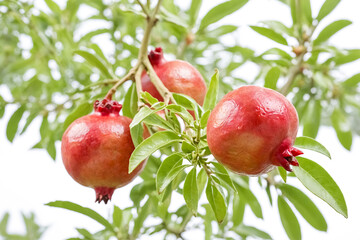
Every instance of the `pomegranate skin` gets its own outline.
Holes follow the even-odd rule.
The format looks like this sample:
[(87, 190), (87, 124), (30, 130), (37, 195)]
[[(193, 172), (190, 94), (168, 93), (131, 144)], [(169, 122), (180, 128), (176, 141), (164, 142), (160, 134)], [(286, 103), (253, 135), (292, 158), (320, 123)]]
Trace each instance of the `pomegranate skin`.
[(129, 126), (132, 120), (124, 116), (120, 116), (117, 111), (103, 114), (104, 112), (95, 110), (95, 113), (80, 118), (76, 120), (68, 127), (63, 136), (61, 150), (63, 162), (67, 171), (73, 179), (82, 185), (89, 187), (94, 188), (96, 192), (96, 201), (98, 202), (111, 200), (112, 193), (115, 189), (126, 185), (132, 181), (141, 171), (144, 167), (145, 161), (142, 162), (132, 173), (128, 174), (129, 159), (134, 149)]
[[(161, 48), (156, 48), (155, 51), (151, 51), (149, 54), (149, 59), (156, 73), (167, 89), (171, 92), (179, 93), (187, 95), (193, 98), (197, 103), (201, 105), (203, 104), (207, 89), (205, 82), (203, 78), (197, 69), (187, 62), (179, 60), (170, 61), (166, 61), (164, 58), (163, 53)], [(144, 72), (141, 79), (143, 91), (149, 92), (152, 96), (156, 98), (160, 101), (163, 101), (163, 98), (152, 83), (148, 75)]]
[(234, 172), (241, 174), (252, 176), (257, 176), (270, 171), (276, 166), (283, 166), (286, 170), (291, 171), (290, 165), (298, 166), (295, 156), (302, 154), (302, 152), (292, 146), (296, 137), (298, 128), (298, 115), (293, 105), (281, 94), (273, 90), (256, 86), (243, 86), (227, 94), (215, 107), (209, 117), (207, 125), (207, 139), (210, 150), (215, 159)]

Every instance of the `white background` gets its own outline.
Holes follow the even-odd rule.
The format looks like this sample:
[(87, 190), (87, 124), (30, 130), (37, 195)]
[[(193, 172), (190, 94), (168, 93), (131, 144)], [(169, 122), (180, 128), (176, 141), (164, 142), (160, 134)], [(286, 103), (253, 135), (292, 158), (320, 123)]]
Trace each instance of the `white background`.
[[(16, 107), (8, 107), (5, 116), (0, 122), (0, 217), (6, 212), (10, 212), (11, 216), (9, 227), (9, 232), (23, 232), (24, 228), (20, 212), (26, 213), (35, 212), (39, 223), (44, 226), (50, 226), (42, 239), (58, 240), (77, 236), (76, 228), (86, 228), (92, 232), (102, 229), (101, 225), (85, 216), (65, 210), (43, 206), (48, 202), (58, 200), (68, 200), (93, 209), (99, 212), (105, 217), (109, 217), (114, 203), (122, 208), (131, 205), (129, 198), (129, 192), (138, 179), (133, 183), (121, 189), (115, 191), (112, 202), (107, 205), (94, 203), (95, 195), (94, 190), (80, 186), (65, 171), (59, 153), (56, 162), (52, 161), (45, 151), (39, 150), (29, 150), (40, 138), (38, 131), (41, 119), (36, 119), (26, 134), (15, 139), (13, 144), (9, 143), (5, 137), (6, 123)], [(345, 219), (325, 203), (315, 197), (311, 197), (324, 215), (328, 223), (328, 233), (323, 233), (314, 229), (298, 214), (302, 230), (303, 239), (360, 239), (359, 227), (360, 223), (360, 197), (358, 172), (360, 167), (360, 140), (358, 136), (354, 138), (351, 152), (346, 151), (339, 143), (333, 129), (322, 127), (318, 139), (322, 143), (330, 150), (333, 159), (329, 160), (317, 154), (310, 156), (326, 169), (342, 189), (348, 206), (349, 218)], [(253, 32), (247, 25), (252, 25), (264, 20), (279, 20), (290, 25), (291, 19), (289, 11), (286, 7), (274, 0), (252, 0), (238, 12), (221, 20), (221, 24), (229, 23), (240, 26), (238, 33), (238, 41), (241, 45), (253, 48), (260, 52), (274, 46), (281, 46)], [(335, 36), (330, 40), (334, 45), (345, 48), (360, 48), (360, 2), (355, 0), (343, 0), (330, 16), (321, 22), (319, 29), (338, 19), (349, 19), (354, 23)], [(250, 213), (246, 214), (245, 223), (256, 226), (266, 231), (275, 239), (288, 239), (282, 227), (276, 207), (269, 206), (265, 192), (259, 188), (254, 188), (256, 195), (263, 206), (264, 220), (257, 219)], [(345, 79), (353, 74), (358, 73), (360, 69), (359, 61), (343, 67), (340, 78)], [(222, 1), (203, 1), (204, 5), (200, 13), (201, 17), (213, 6)], [(250, 79), (255, 73), (251, 65), (239, 73), (246, 79)], [(183, 235), (189, 239), (203, 239), (203, 234), (200, 230)], [(311, 0), (314, 16), (318, 11), (323, 1)], [(171, 206), (179, 206), (184, 200), (177, 196)], [(185, 6), (189, 5), (189, 0), (180, 2)], [(6, 94), (5, 88), (0, 88), (1, 94)], [(45, 6), (41, 1), (37, 1), (40, 7)], [(84, 26), (84, 29), (92, 29), (93, 26)], [(104, 47), (106, 53), (112, 50)], [(295, 181), (296, 185), (307, 191)], [(57, 143), (58, 151), (61, 143)], [(102, 47), (107, 46), (102, 41)], [(150, 239), (148, 236), (140, 239)]]

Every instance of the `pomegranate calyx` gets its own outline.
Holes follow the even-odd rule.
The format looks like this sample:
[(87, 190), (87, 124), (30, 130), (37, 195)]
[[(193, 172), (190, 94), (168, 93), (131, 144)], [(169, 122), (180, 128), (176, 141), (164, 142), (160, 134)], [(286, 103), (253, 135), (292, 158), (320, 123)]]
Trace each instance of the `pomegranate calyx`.
[(122, 109), (122, 105), (120, 104), (116, 101), (109, 99), (103, 99), (102, 101), (96, 100), (94, 103), (94, 108), (95, 112), (97, 112), (101, 113), (102, 116), (106, 116), (110, 114), (110, 113), (118, 115), (121, 109)]
[(285, 149), (279, 157), (278, 159), (281, 166), (284, 167), (285, 170), (292, 172), (290, 165), (297, 166), (299, 166), (299, 164), (295, 157), (304, 153), (300, 150), (296, 148), (292, 147), (289, 148)]
[(161, 47), (158, 47), (154, 49), (156, 50), (151, 50), (149, 54), (148, 53), (148, 57), (150, 61), (153, 66), (157, 65), (161, 65), (162, 63), (166, 62), (165, 57), (164, 59), (163, 51)]
[(95, 190), (96, 194), (96, 198), (95, 202), (101, 203), (101, 201), (104, 201), (106, 205), (107, 203), (107, 202), (111, 200), (113, 193), (115, 189), (114, 188), (102, 187), (96, 187)]

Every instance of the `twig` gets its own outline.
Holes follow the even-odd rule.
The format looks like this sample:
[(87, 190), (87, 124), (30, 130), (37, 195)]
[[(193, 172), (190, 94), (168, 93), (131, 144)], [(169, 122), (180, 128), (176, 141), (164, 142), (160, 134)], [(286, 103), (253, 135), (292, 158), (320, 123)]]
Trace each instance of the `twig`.
[(121, 79), (110, 89), (105, 97), (107, 99), (111, 99), (113, 94), (115, 93), (118, 87), (124, 83), (124, 82), (133, 78), (136, 70), (137, 69), (139, 64), (138, 64), (133, 68)]
[(138, 102), (138, 109), (139, 109), (145, 105), (140, 99), (142, 91), (141, 76), (142, 73), (144, 69), (143, 63), (142, 65), (141, 63), (137, 70), (135, 76), (135, 81), (137, 94)]
[(143, 11), (147, 16), (149, 15), (148, 11), (145, 7), (141, 2), (140, 0), (136, 0), (138, 4), (139, 4)]

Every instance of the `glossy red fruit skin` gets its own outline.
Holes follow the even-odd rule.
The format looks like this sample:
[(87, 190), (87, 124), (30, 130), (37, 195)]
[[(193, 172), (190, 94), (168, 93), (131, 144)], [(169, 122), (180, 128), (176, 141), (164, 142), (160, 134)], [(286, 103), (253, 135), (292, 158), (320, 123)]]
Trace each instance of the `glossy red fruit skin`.
[[(149, 59), (156, 73), (167, 89), (171, 92), (179, 93), (187, 95), (193, 98), (198, 104), (202, 105), (206, 94), (207, 89), (206, 84), (203, 78), (197, 69), (187, 62), (179, 60), (170, 61), (166, 61), (163, 56), (162, 48), (156, 48), (155, 51), (151, 51), (149, 55)], [(152, 96), (156, 98), (160, 101), (164, 101), (162, 97), (151, 82), (149, 76), (144, 72), (141, 79), (143, 91), (149, 92)]]
[(207, 127), (207, 139), (210, 150), (215, 159), (234, 172), (241, 174), (252, 176), (260, 175), (270, 171), (276, 166), (282, 165), (289, 171), (291, 171), (290, 165), (299, 165), (294, 157), (303, 153), (301, 151), (292, 147), (297, 134), (298, 126), (298, 115), (293, 105), (281, 94), (273, 90), (256, 86), (243, 86), (229, 93), (219, 102), (211, 113), (208, 120)]
[(131, 182), (141, 171), (144, 166), (145, 162), (144, 160), (132, 173), (128, 174), (129, 159), (134, 149), (129, 126), (132, 120), (127, 117), (118, 115), (118, 112), (105, 114), (95, 111), (95, 113), (80, 118), (76, 120), (68, 127), (63, 136), (61, 149), (63, 162), (66, 169), (73, 179), (82, 185), (95, 189), (98, 203), (102, 200), (106, 202), (111, 199), (112, 192), (117, 188), (124, 186)]

